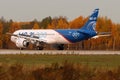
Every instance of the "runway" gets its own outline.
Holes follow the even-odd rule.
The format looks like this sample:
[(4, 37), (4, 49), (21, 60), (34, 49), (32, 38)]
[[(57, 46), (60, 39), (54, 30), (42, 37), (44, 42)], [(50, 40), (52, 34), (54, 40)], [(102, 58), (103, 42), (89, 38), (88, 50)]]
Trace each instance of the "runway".
[(1, 49), (0, 52), (0, 54), (54, 54), (52, 55), (57, 54), (73, 54), (86, 55), (91, 55), (89, 54), (96, 55), (109, 54), (115, 54), (120, 55), (120, 51), (105, 51), (91, 50), (93, 51), (89, 50), (65, 50), (61, 51), (57, 50), (41, 50), (43, 51), (37, 50), (13, 50), (5, 49)]

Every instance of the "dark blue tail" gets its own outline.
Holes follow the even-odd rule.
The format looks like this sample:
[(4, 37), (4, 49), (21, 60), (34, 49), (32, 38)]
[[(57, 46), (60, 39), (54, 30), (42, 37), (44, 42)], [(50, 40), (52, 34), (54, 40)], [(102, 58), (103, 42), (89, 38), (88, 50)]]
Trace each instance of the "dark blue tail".
[(99, 9), (95, 9), (91, 15), (86, 23), (83, 27), (79, 29), (79, 33), (80, 32), (91, 35), (91, 36), (95, 36), (96, 34), (95, 28), (96, 26), (96, 22), (98, 17)]

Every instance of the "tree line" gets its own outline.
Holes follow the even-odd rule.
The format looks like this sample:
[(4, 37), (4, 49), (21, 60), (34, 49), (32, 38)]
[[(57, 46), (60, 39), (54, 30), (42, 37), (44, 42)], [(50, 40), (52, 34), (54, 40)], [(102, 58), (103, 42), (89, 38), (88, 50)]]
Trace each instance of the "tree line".
[[(68, 21), (66, 17), (61, 16), (59, 17), (55, 17), (53, 18), (49, 16), (45, 18), (40, 21), (39, 21), (36, 19), (32, 20), (34, 21), (24, 22), (17, 22), (12, 20), (12, 19), (8, 21), (3, 18), (5, 17), (1, 17), (0, 20), (0, 49), (17, 49), (17, 48), (14, 43), (12, 43), (10, 39), (10, 35), (5, 34), (8, 33), (12, 33), (17, 30), (22, 29), (78, 29), (82, 27), (88, 19), (88, 17), (86, 17), (80, 16), (75, 19), (71, 21)], [(73, 44), (67, 44), (65, 45), (65, 49), (76, 50), (120, 50), (120, 24), (113, 23), (112, 20), (106, 17), (99, 17), (97, 22), (96, 29), (99, 32), (111, 32), (111, 36), (103, 37), (98, 37), (100, 38), (86, 40)], [(33, 49), (33, 46), (31, 45), (26, 49)], [(47, 47), (47, 49), (52, 49), (49, 47)]]

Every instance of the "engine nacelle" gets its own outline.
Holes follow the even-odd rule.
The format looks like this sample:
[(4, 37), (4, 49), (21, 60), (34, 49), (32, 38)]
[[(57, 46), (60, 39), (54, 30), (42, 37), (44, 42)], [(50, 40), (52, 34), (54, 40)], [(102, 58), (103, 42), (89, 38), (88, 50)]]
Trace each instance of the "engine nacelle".
[(20, 48), (25, 48), (29, 46), (29, 41), (25, 39), (21, 38), (19, 38), (16, 42), (16, 46)]

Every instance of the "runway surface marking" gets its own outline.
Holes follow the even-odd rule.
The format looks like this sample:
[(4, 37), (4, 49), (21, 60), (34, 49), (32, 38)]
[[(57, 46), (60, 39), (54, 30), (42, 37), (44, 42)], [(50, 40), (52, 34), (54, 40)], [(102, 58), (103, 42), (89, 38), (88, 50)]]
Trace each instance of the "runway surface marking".
[(89, 50), (91, 51), (87, 50), (65, 50), (61, 51), (57, 50), (41, 50), (43, 51), (37, 50), (5, 50), (1, 49), (0, 52), (0, 54), (78, 54), (83, 55), (94, 54), (92, 55), (100, 54), (98, 55), (103, 54), (116, 54), (120, 55), (120, 51), (98, 51), (96, 50), (97, 51), (92, 50), (94, 51)]

